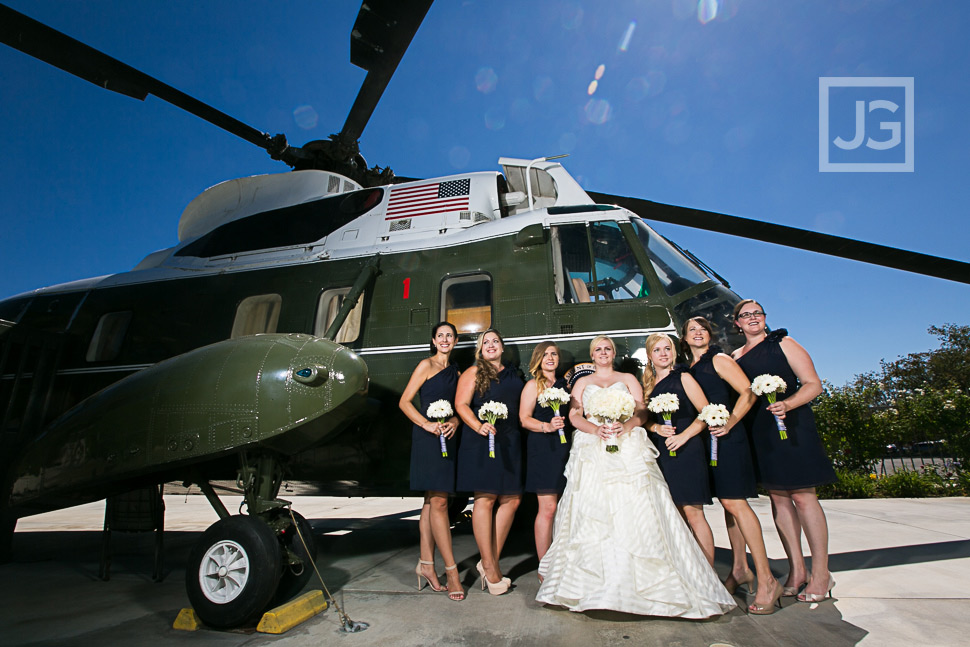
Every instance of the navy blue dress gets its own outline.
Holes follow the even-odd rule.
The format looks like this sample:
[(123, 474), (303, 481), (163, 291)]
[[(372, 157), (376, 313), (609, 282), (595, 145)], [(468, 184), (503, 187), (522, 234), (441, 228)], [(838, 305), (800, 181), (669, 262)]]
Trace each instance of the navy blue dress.
[(487, 435), (480, 435), (463, 423), (458, 452), (458, 465), (457, 488), (459, 492), (482, 492), (499, 495), (510, 494), (522, 494), (522, 446), (518, 415), (520, 394), (524, 384), (520, 376), (506, 365), (498, 375), (498, 380), (491, 383), (484, 395), (473, 394), (471, 409), (476, 416), (481, 406), (488, 401), (504, 402), (508, 410), (508, 418), (495, 422), (495, 458), (489, 457)]
[[(456, 434), (446, 440), (448, 457), (441, 456), (440, 437), (414, 425), (412, 431), (412, 440), (410, 470), (410, 486), (411, 490), (455, 493), (455, 488), (458, 443)], [(426, 416), (430, 404), (439, 400), (447, 400), (452, 406), (453, 412), (458, 378), (457, 366), (451, 364), (424, 382), (419, 391), (420, 413)]]
[[(562, 444), (558, 430), (548, 433), (534, 432), (523, 430), (527, 437), (526, 454), (526, 476), (525, 491), (540, 494), (555, 494), (562, 495), (566, 485), (565, 466), (569, 457), (571, 433), (567, 426), (563, 431), (568, 442)], [(550, 422), (554, 416), (552, 407), (542, 407), (537, 403), (532, 417), (541, 422)], [(567, 380), (560, 378), (550, 388), (565, 388)], [(560, 414), (565, 418), (569, 404), (560, 405)]]
[[(766, 396), (761, 396), (744, 419), (754, 451), (759, 485), (767, 489), (784, 490), (807, 488), (838, 481), (833, 468), (827, 456), (816, 429), (813, 411), (807, 404), (788, 411), (784, 420), (787, 430), (788, 440), (781, 440), (774, 416), (766, 408), (768, 404)], [(778, 399), (786, 399), (798, 391), (801, 387), (779, 343), (788, 334), (784, 328), (770, 332), (765, 339), (736, 361), (750, 379), (765, 374), (775, 375), (784, 380), (788, 388)]]
[[(746, 430), (742, 420), (726, 435), (718, 438), (718, 454), (717, 465), (708, 467), (713, 496), (728, 499), (740, 499), (757, 497), (757, 488), (753, 462)], [(689, 370), (699, 384), (711, 404), (722, 404), (732, 411), (738, 396), (732, 387), (718, 375), (713, 363), (714, 356), (723, 351), (717, 346), (712, 346)], [(710, 459), (711, 439), (710, 432), (701, 433), (704, 439), (706, 455)]]
[[(671, 457), (665, 443), (666, 438), (656, 433), (649, 433), (659, 452), (658, 463), (667, 483), (674, 503), (678, 505), (703, 505), (712, 503), (707, 470), (709, 459), (705, 452), (705, 446), (700, 434), (691, 438)], [(681, 381), (685, 368), (677, 365), (668, 376), (658, 382), (647, 400), (664, 393), (673, 393), (678, 397), (679, 409), (672, 414), (671, 421), (677, 433), (683, 432), (696, 418), (698, 413), (686, 394)], [(651, 414), (655, 422), (663, 424), (663, 417), (659, 414)]]

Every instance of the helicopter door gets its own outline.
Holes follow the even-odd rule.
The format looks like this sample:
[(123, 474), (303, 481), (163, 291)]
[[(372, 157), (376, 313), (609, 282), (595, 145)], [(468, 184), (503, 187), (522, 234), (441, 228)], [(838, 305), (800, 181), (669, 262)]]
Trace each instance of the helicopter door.
[(491, 277), (486, 274), (474, 274), (447, 278), (442, 282), (441, 320), (450, 322), (456, 326), (459, 334), (473, 334), (486, 330), (491, 326), (492, 314), (492, 292)]

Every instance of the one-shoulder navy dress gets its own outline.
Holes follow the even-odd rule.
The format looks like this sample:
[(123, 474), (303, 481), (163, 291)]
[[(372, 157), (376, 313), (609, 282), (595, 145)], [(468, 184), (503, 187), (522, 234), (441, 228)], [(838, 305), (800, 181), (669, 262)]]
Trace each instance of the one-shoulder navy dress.
[(495, 458), (489, 456), (487, 435), (480, 435), (466, 425), (462, 426), (458, 455), (457, 490), (461, 492), (482, 492), (499, 495), (512, 494), (521, 494), (523, 485), (522, 476), (522, 446), (518, 415), (520, 394), (524, 384), (520, 376), (506, 365), (498, 375), (498, 381), (493, 381), (483, 395), (473, 394), (471, 409), (476, 417), (481, 406), (488, 401), (504, 402), (508, 410), (508, 418), (495, 422)]
[[(526, 435), (526, 474), (525, 491), (540, 494), (562, 494), (566, 486), (565, 467), (569, 457), (571, 433), (567, 426), (563, 431), (567, 442), (562, 444), (558, 431), (546, 433), (523, 430)], [(554, 416), (553, 408), (536, 405), (532, 417), (541, 422), (550, 422)], [(565, 378), (560, 378), (550, 387), (565, 389), (566, 383)], [(568, 411), (569, 403), (560, 406), (560, 415), (565, 418)]]
[[(446, 440), (448, 457), (442, 456), (439, 436), (428, 432), (417, 425), (413, 425), (410, 470), (410, 486), (411, 490), (455, 493), (455, 486), (458, 442), (456, 434)], [(451, 364), (427, 380), (419, 389), (420, 413), (427, 417), (428, 405), (439, 400), (447, 400), (452, 406), (453, 412), (458, 376), (457, 366)]]
[[(739, 499), (757, 497), (757, 488), (753, 462), (747, 432), (742, 420), (727, 434), (718, 438), (718, 450), (717, 465), (709, 467), (710, 478), (713, 496), (726, 499)], [(713, 344), (689, 370), (699, 384), (711, 404), (722, 404), (731, 412), (739, 396), (732, 387), (718, 375), (713, 362), (714, 356), (723, 351)], [(710, 458), (711, 442), (711, 435), (706, 431), (700, 435), (704, 438), (705, 450)]]
[[(674, 503), (678, 505), (704, 505), (712, 503), (707, 466), (709, 461), (706, 455), (704, 443), (699, 434), (689, 439), (672, 457), (665, 444), (666, 438), (656, 433), (649, 434), (659, 452), (658, 462), (668, 486)], [(648, 399), (664, 393), (671, 393), (677, 396), (680, 408), (672, 414), (671, 421), (677, 433), (683, 432), (696, 418), (698, 413), (688, 397), (683, 387), (681, 378), (686, 369), (682, 366), (676, 366), (669, 375), (656, 384)], [(651, 414), (656, 422), (663, 424), (663, 417), (659, 414)]]
[[(754, 451), (759, 485), (770, 490), (788, 490), (813, 487), (837, 481), (833, 467), (826, 454), (816, 428), (813, 411), (807, 404), (788, 411), (784, 419), (788, 440), (782, 440), (773, 415), (767, 410), (768, 402), (766, 396), (760, 396), (746, 417), (745, 421)], [(802, 388), (779, 343), (788, 334), (784, 328), (770, 332), (765, 339), (738, 359), (738, 363), (750, 380), (764, 374), (775, 375), (784, 380), (788, 388), (778, 399), (786, 399)]]

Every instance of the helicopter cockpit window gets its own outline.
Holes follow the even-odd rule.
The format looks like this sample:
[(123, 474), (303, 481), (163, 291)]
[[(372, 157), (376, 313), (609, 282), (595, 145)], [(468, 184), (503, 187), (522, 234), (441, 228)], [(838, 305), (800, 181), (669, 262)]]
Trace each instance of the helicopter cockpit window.
[(649, 257), (668, 295), (673, 295), (702, 282), (709, 280), (707, 275), (666, 240), (641, 221), (635, 219), (634, 224), (639, 238)]
[[(327, 290), (323, 292), (319, 298), (315, 320), (314, 335), (318, 337), (323, 337), (335, 319), (351, 287), (346, 288)], [(362, 293), (356, 304), (343, 323), (337, 333), (335, 341), (342, 344), (350, 343), (356, 341), (360, 335), (360, 326), (365, 297)]]
[(306, 245), (319, 241), (341, 227), (380, 204), (384, 195), (382, 188), (370, 188), (256, 214), (221, 225), (175, 253), (176, 256), (188, 256), (206, 258), (265, 249)]
[(90, 362), (114, 360), (120, 353), (122, 344), (129, 326), (132, 316), (132, 311), (106, 313), (100, 319), (88, 347), (85, 359)]
[(487, 275), (478, 274), (449, 278), (442, 283), (441, 320), (450, 322), (456, 326), (459, 334), (468, 333), (478, 333), (491, 327), (491, 311), (492, 301), (491, 278)]
[(555, 288), (559, 303), (583, 303), (596, 301), (619, 300), (646, 297), (650, 292), (639, 265), (618, 223), (611, 221), (570, 224), (553, 227)]
[[(533, 166), (529, 171), (529, 175), (533, 200), (533, 207), (529, 206), (527, 199), (515, 205), (508, 205), (514, 209), (513, 213), (533, 208), (537, 209), (551, 206), (555, 204), (558, 196), (557, 188), (554, 180), (548, 172)], [(524, 196), (528, 196), (530, 186), (526, 180), (525, 166), (503, 166), (504, 174), (508, 182), (509, 192), (520, 192)]]
[(262, 333), (276, 333), (282, 298), (277, 294), (265, 294), (248, 297), (242, 300), (237, 307), (230, 338), (234, 338)]

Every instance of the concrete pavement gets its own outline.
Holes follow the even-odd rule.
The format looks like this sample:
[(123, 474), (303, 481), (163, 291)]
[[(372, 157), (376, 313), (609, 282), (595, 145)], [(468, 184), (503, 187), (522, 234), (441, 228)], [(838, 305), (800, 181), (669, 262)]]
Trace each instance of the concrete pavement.
[[(292, 497), (294, 508), (310, 520), (319, 549), (317, 563), (327, 584), (351, 618), (369, 623), (371, 628), (358, 634), (340, 634), (338, 616), (329, 610), (282, 636), (203, 630), (191, 634), (170, 629), (179, 608), (187, 605), (183, 570), (190, 547), (216, 517), (202, 496), (166, 495), (165, 581), (151, 583), (151, 535), (115, 533), (111, 581), (97, 581), (103, 503), (98, 503), (21, 520), (14, 538), (14, 561), (0, 567), (0, 629), (4, 645), (96, 645), (311, 645), (338, 640), (347, 645), (701, 645), (705, 646), (832, 645), (966, 645), (970, 561), (970, 498), (823, 501), (829, 522), (836, 600), (809, 605), (785, 599), (784, 608), (772, 616), (756, 617), (737, 610), (719, 618), (702, 622), (641, 617), (609, 612), (574, 613), (540, 606), (533, 600), (538, 586), (530, 519), (516, 525), (503, 557), (503, 567), (516, 586), (509, 595), (494, 598), (481, 591), (474, 565), (478, 558), (469, 522), (457, 525), (454, 532), (455, 551), (468, 593), (465, 602), (452, 602), (443, 594), (415, 590), (414, 567), (418, 552), (417, 514), (421, 499), (356, 499), (304, 496)], [(762, 523), (774, 573), (783, 579), (788, 566), (770, 518), (770, 503), (763, 498), (751, 502)], [(723, 578), (731, 560), (721, 510), (717, 505), (706, 508), (718, 548), (716, 565)], [(235, 510), (239, 501), (225, 497), (228, 509)]]

